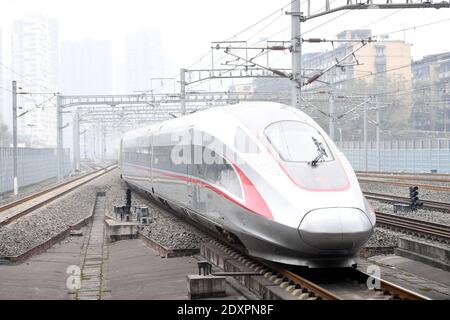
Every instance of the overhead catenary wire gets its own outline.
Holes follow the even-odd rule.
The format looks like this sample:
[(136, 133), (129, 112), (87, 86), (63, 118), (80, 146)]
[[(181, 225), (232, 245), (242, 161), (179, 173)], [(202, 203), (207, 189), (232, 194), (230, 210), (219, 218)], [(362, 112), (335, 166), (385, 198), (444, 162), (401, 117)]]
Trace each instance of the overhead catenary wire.
[[(413, 62), (403, 65), (395, 67), (381, 71), (375, 72), (371, 72), (368, 74), (363, 75), (359, 76), (355, 76), (350, 78), (341, 80), (336, 82), (335, 81), (333, 85), (340, 84), (351, 81), (356, 80), (367, 78), (382, 74), (388, 73), (410, 67), (413, 65), (416, 65), (425, 63), (425, 61), (421, 61), (423, 62)], [(314, 87), (314, 91), (315, 90), (326, 87), (327, 86), (321, 86), (317, 87)]]
[[(267, 16), (236, 34), (230, 37), (224, 41), (228, 41), (240, 35), (262, 22), (273, 16), (278, 12), (293, 3), (295, 1), (291, 1), (280, 9), (278, 9)], [(253, 44), (255, 45), (272, 38), (277, 35), (285, 31), (291, 27), (288, 27), (268, 37)], [(264, 30), (274, 22), (282, 17), (280, 16), (274, 20), (266, 26), (250, 37), (247, 41), (248, 41)], [(199, 62), (207, 56), (208, 56), (211, 51), (211, 50), (204, 54), (201, 58), (194, 63), (188, 67), (188, 69), (195, 65), (195, 64)], [(348, 13), (347, 11), (344, 13), (330, 19), (321, 25), (322, 26)], [(194, 87), (200, 86), (202, 84), (206, 81), (208, 81), (211, 79), (205, 79), (204, 81), (197, 83)], [(223, 55), (217, 62), (221, 62), (227, 55)], [(325, 8), (325, 5), (319, 9), (313, 13), (313, 14)], [(268, 54), (269, 50), (265, 50), (267, 51), (262, 54)], [(337, 0), (331, 0), (330, 4), (336, 1)], [(306, 3), (308, 1), (303, 1), (302, 4)], [(236, 68), (230, 69), (235, 71)]]
[[(246, 40), (247, 41), (251, 40), (254, 37), (261, 32), (265, 30), (268, 26), (272, 25), (275, 21), (282, 17), (280, 16), (275, 19), (275, 20), (270, 22), (270, 23)], [(287, 27), (282, 30), (282, 31), (263, 39), (251, 45), (255, 45), (268, 40), (272, 38), (276, 35), (290, 28), (291, 27)], [(262, 52), (255, 57), (252, 58), (252, 60), (267, 54), (272, 50), (268, 49)], [(205, 79), (205, 80), (201, 82), (196, 84), (194, 87), (196, 87), (204, 83), (204, 81), (208, 81), (212, 79)], [(227, 55), (225, 54), (216, 62), (221, 62)], [(231, 68), (230, 71), (237, 70), (235, 69), (239, 66), (235, 66), (232, 70)], [(325, 6), (315, 11), (317, 12), (323, 9)], [(231, 39), (233, 38), (228, 38), (230, 39), (225, 40), (225, 42)], [(306, 3), (306, 1), (303, 1), (302, 4)], [(293, 1), (288, 4), (285, 7), (292, 3)], [(334, 0), (329, 3), (331, 3), (337, 0)], [(336, 17), (332, 19), (331, 20), (337, 19), (336, 18)], [(282, 54), (285, 55), (285, 52)]]
[(46, 103), (52, 100), (56, 95), (55, 95), (51, 97), (47, 99), (46, 99), (40, 103), (36, 104), (35, 105), (35, 106), (30, 109), (27, 110), (18, 115), (17, 118), (19, 118), (32, 111), (38, 108), (43, 106)]
[[(272, 12), (268, 15), (262, 18), (249, 26), (227, 38), (225, 41), (229, 41), (241, 35), (247, 31), (250, 30), (256, 26), (269, 19), (284, 9), (292, 4), (295, 0), (292, 0), (287, 3), (280, 8), (279, 8)], [(210, 55), (212, 49), (210, 49), (198, 59), (186, 68), (186, 69), (190, 69), (197, 64)], [(163, 85), (156, 89), (159, 89), (164, 88), (165, 85)], [(180, 78), (178, 74), (173, 77), (176, 78)], [(225, 55), (219, 60), (221, 61), (227, 55)], [(255, 33), (252, 37), (256, 36), (259, 33)], [(306, 0), (305, 0), (301, 3), (305, 3), (308, 1)]]
[[(237, 37), (256, 26), (270, 18), (276, 14), (281, 10), (292, 4), (295, 0), (293, 0), (288, 3), (280, 8), (274, 11), (268, 15), (249, 26), (245, 28), (237, 33), (227, 38), (225, 41), (229, 41)], [(205, 54), (201, 56), (202, 57), (194, 62), (194, 63), (187, 67), (187, 70), (191, 68), (210, 54), (211, 50), (210, 48)]]
[(2, 86), (0, 86), (0, 90), (1, 89), (8, 92), (12, 93), (13, 91), (10, 89), (6, 88)]
[(32, 86), (37, 86), (49, 91), (56, 91), (44, 85), (37, 83), (34, 81), (33, 81), (22, 74), (18, 72), (1, 61), (0, 62), (0, 66), (14, 74), (20, 77), (24, 83), (27, 83)]

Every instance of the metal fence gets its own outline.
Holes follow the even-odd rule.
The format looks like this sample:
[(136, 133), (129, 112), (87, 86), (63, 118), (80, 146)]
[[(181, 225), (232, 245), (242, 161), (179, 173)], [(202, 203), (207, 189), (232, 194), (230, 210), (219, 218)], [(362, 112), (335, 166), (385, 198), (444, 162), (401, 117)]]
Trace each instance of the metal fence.
[(398, 172), (402, 171), (411, 172), (425, 172), (450, 173), (450, 140), (446, 139), (439, 139), (437, 140), (423, 140), (401, 141), (381, 141), (379, 150), (376, 145), (376, 142), (372, 141), (367, 143), (366, 149), (362, 141), (343, 142), (340, 148), (349, 160), (355, 170), (382, 171)]
[[(55, 177), (57, 173), (57, 164), (56, 150), (48, 148), (49, 149), (18, 148), (18, 180), (19, 188), (37, 183)], [(6, 148), (2, 147), (0, 150), (0, 194), (6, 192), (13, 190), (13, 148)], [(70, 149), (64, 149), (64, 175), (68, 175), (70, 172)]]

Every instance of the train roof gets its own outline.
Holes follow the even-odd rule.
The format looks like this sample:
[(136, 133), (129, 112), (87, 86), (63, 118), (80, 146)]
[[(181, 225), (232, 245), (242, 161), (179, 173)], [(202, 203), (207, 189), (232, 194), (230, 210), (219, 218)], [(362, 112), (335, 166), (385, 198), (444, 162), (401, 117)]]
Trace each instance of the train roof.
[(123, 139), (132, 139), (153, 131), (166, 130), (171, 130), (192, 125), (194, 123), (198, 123), (203, 119), (209, 119), (212, 117), (219, 117), (224, 120), (228, 117), (234, 118), (250, 129), (256, 129), (262, 127), (279, 119), (283, 119), (294, 117), (299, 120), (310, 123), (315, 123), (312, 119), (300, 110), (284, 104), (273, 102), (247, 102), (224, 106), (211, 108), (180, 117), (164, 121), (160, 123), (146, 126), (125, 133)]

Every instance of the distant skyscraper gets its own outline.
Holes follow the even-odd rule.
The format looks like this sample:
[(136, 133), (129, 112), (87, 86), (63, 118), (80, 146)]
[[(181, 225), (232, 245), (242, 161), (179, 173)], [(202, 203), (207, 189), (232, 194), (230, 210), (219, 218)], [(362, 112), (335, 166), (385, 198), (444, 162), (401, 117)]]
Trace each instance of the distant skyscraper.
[(164, 77), (164, 58), (161, 37), (158, 32), (147, 29), (128, 34), (125, 40), (125, 60), (123, 66), (119, 72), (119, 76), (123, 80), (119, 82), (119, 91), (131, 93), (137, 90), (151, 90), (150, 78)]
[(61, 90), (64, 95), (86, 94), (112, 94), (112, 45), (110, 41), (95, 40), (87, 39), (79, 42), (70, 42), (62, 43), (60, 53), (60, 74)]
[[(58, 29), (56, 20), (49, 19), (42, 16), (33, 16), (14, 22), (12, 36), (12, 68), (18, 73), (17, 77), (18, 85), (24, 91), (33, 93), (54, 92), (58, 91)], [(28, 110), (32, 110), (18, 119), (18, 135), (34, 146), (56, 146), (56, 130), (55, 99), (45, 102), (50, 96), (48, 95), (32, 94), (34, 95), (19, 95), (18, 100), (19, 114)]]

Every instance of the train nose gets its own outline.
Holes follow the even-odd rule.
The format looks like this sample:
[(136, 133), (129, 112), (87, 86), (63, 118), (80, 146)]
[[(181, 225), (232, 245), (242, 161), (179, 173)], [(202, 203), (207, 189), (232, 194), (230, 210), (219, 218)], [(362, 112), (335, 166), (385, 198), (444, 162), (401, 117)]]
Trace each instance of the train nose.
[(327, 250), (337, 250), (358, 248), (366, 242), (372, 233), (372, 226), (366, 215), (360, 210), (353, 208), (324, 208), (310, 211), (303, 219), (299, 227), (299, 232), (301, 237), (305, 243), (318, 249)]

